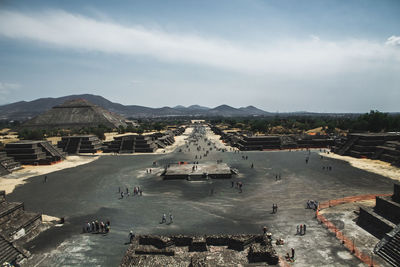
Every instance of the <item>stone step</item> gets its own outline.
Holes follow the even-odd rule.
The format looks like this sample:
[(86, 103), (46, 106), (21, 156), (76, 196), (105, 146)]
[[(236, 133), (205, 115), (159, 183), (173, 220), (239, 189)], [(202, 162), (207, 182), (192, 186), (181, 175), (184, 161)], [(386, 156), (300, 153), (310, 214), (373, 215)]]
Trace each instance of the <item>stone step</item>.
[(17, 215), (18, 216), (13, 216), (11, 219), (6, 222), (2, 224), (0, 231), (3, 235), (3, 236), (9, 240), (12, 240), (13, 235), (17, 232), (23, 228), (24, 230), (25, 228), (25, 234), (27, 234), (41, 222), (41, 215), (36, 213), (24, 212)]
[(385, 253), (386, 252), (379, 251), (377, 254), (382, 258), (388, 263), (393, 266), (397, 267), (395, 263), (392, 258)]
[(9, 242), (2, 237), (0, 235), (0, 262), (1, 266), (4, 262), (11, 262), (17, 259), (17, 258), (21, 253)]
[(15, 216), (18, 214), (23, 212), (24, 208), (24, 207), (23, 203), (15, 202), (8, 202), (4, 201), (0, 203), (0, 225), (7, 221), (14, 216)]

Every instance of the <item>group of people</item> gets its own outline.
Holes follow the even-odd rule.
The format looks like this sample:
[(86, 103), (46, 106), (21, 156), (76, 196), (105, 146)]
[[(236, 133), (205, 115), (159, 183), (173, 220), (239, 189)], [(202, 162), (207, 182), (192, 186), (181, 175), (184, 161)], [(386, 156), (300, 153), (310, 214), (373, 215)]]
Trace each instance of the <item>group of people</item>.
[(296, 230), (297, 228), (296, 235), (305, 235), (306, 233), (306, 224), (302, 225), (304, 224), (299, 224), (301, 225), (297, 225)]
[(331, 171), (332, 170), (332, 166), (323, 166), (322, 169), (324, 170)]
[[(127, 197), (131, 195), (130, 194), (128, 187), (126, 187), (126, 191), (121, 190), (121, 186), (120, 188), (119, 186), (118, 191), (120, 193), (120, 197), (121, 199), (124, 198), (125, 195)], [(135, 186), (133, 190), (133, 195), (136, 196), (134, 195), (142, 196), (143, 191), (142, 190), (139, 186)]]
[(281, 174), (279, 173), (280, 174), (276, 174), (275, 177), (276, 181), (281, 180)]
[[(165, 213), (162, 215), (162, 219), (160, 223), (160, 224), (167, 223), (167, 217)], [(172, 224), (173, 222), (173, 217), (172, 213), (169, 213), (169, 223), (167, 224)]]
[(310, 209), (316, 210), (318, 209), (318, 205), (319, 205), (318, 201), (311, 200), (307, 200), (307, 207), (305, 208)]
[(99, 222), (100, 221), (96, 220), (91, 222), (86, 222), (83, 227), (83, 232), (86, 233), (108, 233), (110, 230), (110, 221), (106, 221), (105, 224), (103, 221)]

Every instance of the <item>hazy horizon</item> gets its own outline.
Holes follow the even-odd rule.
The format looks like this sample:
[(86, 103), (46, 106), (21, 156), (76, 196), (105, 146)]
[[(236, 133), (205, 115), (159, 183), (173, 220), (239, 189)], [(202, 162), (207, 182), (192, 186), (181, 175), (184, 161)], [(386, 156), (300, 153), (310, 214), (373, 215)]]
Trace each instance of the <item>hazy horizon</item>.
[(24, 100), (28, 101), (48, 97), (58, 97), (75, 94), (89, 94), (100, 95), (113, 102), (129, 105), (136, 105), (152, 107), (201, 105), (212, 108), (224, 104), (234, 107), (245, 107), (251, 105), (269, 112), (292, 112), (299, 111), (335, 113), (362, 113), (374, 110), (385, 112), (398, 112), (400, 74), (400, 2), (392, 0), (379, 1), (365, 0), (337, 1), (259, 1), (255, 0), (211, 1), (121, 1), (117, 4), (106, 1), (41, 1), (1, 1), (0, 6), (0, 105)]

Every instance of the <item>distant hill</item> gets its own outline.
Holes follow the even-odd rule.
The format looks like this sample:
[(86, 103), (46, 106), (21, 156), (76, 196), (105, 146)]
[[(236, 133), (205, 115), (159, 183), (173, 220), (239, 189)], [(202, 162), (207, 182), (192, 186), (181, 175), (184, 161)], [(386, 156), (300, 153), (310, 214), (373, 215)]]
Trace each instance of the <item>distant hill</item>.
[(271, 113), (264, 111), (253, 106), (249, 106), (245, 107), (242, 107), (238, 109), (241, 110), (247, 113), (255, 115), (271, 115)]
[(227, 105), (223, 105), (213, 108), (206, 107), (197, 105), (193, 105), (186, 107), (180, 105), (175, 107), (169, 107), (153, 108), (135, 105), (124, 105), (110, 101), (101, 96), (89, 94), (83, 94), (79, 95), (72, 95), (56, 98), (42, 98), (31, 101), (22, 101), (0, 106), (0, 120), (25, 120), (30, 119), (46, 111), (67, 101), (77, 99), (83, 99), (112, 112), (119, 114), (125, 117), (143, 118), (177, 116), (222, 116), (226, 117), (241, 116), (267, 116), (273, 114), (251, 106), (239, 109)]

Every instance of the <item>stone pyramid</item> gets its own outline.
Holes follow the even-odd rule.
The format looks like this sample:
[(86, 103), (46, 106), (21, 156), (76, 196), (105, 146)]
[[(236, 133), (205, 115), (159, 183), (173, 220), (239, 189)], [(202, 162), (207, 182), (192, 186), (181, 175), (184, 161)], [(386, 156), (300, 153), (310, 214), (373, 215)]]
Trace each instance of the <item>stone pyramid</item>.
[(67, 101), (60, 105), (56, 106), (42, 114), (39, 115), (24, 123), (23, 127), (27, 128), (48, 129), (54, 128), (67, 129), (89, 127), (98, 127), (100, 124), (110, 128), (117, 128), (120, 126), (126, 127), (127, 125), (124, 118), (118, 114), (112, 113), (101, 107), (95, 105), (83, 99), (75, 99)]

